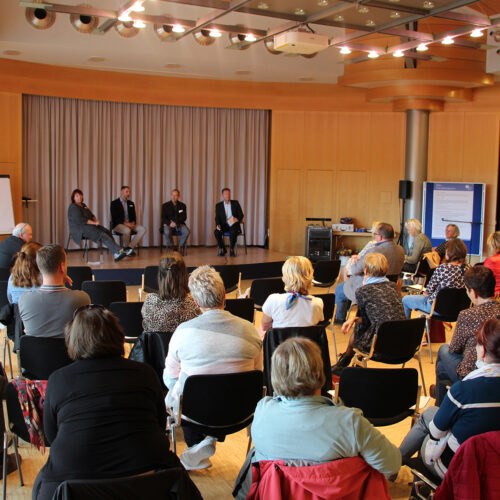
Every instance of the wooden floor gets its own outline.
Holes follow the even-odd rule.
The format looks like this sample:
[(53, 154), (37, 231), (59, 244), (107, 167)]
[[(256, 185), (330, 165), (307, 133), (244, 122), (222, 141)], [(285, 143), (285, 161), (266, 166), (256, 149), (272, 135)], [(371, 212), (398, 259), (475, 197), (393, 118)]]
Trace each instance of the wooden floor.
[[(213, 467), (202, 471), (193, 471), (189, 474), (200, 490), (205, 500), (227, 500), (232, 498), (231, 493), (235, 479), (244, 460), (247, 443), (247, 435), (245, 430), (227, 437), (225, 442), (217, 444), (216, 452), (212, 460)], [(21, 443), (20, 451), (23, 459), (22, 468), (25, 486), (20, 488), (17, 472), (11, 473), (8, 477), (7, 490), (9, 499), (30, 499), (32, 486), (38, 472), (46, 461), (49, 451), (43, 456), (33, 447), (25, 443)], [(409, 498), (411, 475), (408, 468), (403, 467), (400, 472), (396, 481), (389, 484), (389, 491), (392, 499), (405, 499)], [(392, 442), (398, 447), (410, 428), (410, 418), (391, 426), (377, 428)], [(423, 369), (427, 387), (435, 381), (434, 365), (430, 365), (428, 348), (423, 348), (422, 353)], [(335, 325), (335, 336), (339, 353), (344, 352), (348, 339), (341, 332), (339, 327)], [(202, 258), (208, 258), (213, 252), (209, 249), (201, 255), (192, 254), (192, 261), (187, 265), (200, 265)], [(137, 300), (138, 287), (128, 287), (128, 294), (129, 300)], [(273, 255), (272, 260), (279, 260), (284, 255), (275, 253), (266, 254), (267, 250), (259, 249), (251, 249), (257, 252), (261, 252), (267, 256)], [(331, 361), (335, 359), (333, 350), (332, 331), (328, 330)], [(180, 430), (178, 445), (178, 454), (185, 450), (185, 446)], [(148, 258), (153, 258), (154, 255), (143, 255), (141, 250), (140, 261), (144, 264)], [(441, 344), (432, 344), (432, 350), (435, 357)], [(417, 361), (413, 360), (406, 365), (418, 369)], [(325, 289), (313, 289), (311, 293), (325, 293)], [(251, 282), (242, 282), (243, 291), (249, 286)], [(371, 361), (370, 366), (388, 367)], [(260, 325), (260, 314), (256, 314), (256, 325)], [(447, 340), (451, 339), (451, 332), (447, 331)], [(159, 249), (156, 249), (156, 259), (159, 256)], [(250, 258), (241, 256), (236, 259)], [(149, 249), (148, 254), (155, 252)], [(124, 264), (131, 261), (125, 260)], [(136, 265), (131, 267), (140, 267)]]

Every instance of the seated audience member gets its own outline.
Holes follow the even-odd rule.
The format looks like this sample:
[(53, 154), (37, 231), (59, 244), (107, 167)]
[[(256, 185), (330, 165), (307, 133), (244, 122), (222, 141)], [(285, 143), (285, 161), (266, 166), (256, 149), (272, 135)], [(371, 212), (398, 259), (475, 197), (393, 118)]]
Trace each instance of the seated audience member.
[(485, 321), (500, 315), (500, 303), (496, 302), (494, 295), (495, 279), (493, 273), (489, 268), (482, 266), (474, 266), (467, 271), (464, 277), (465, 287), (474, 307), (461, 311), (458, 317), (453, 335), (450, 344), (445, 344), (440, 347), (436, 363), (436, 384), (435, 388), (436, 406), (440, 406), (446, 392), (446, 383), (440, 385), (440, 381), (449, 381), (453, 383), (469, 374), (476, 367), (476, 340), (475, 333)]
[(432, 276), (426, 288), (425, 292), (421, 295), (406, 295), (403, 299), (403, 304), (406, 316), (409, 320), (412, 310), (421, 311), (425, 313), (430, 313), (434, 300), (441, 289), (446, 288), (464, 288), (464, 275), (468, 267), (465, 261), (467, 254), (467, 249), (464, 243), (461, 239), (456, 238), (449, 240), (446, 244), (446, 261), (438, 266)]
[(354, 347), (364, 352), (369, 352), (373, 338), (382, 323), (388, 321), (406, 319), (400, 293), (396, 284), (390, 281), (386, 277), (388, 262), (384, 255), (377, 253), (369, 253), (364, 260), (364, 277), (363, 285), (356, 290), (356, 301), (358, 305), (357, 316), (345, 322), (342, 328), (344, 334), (348, 333), (352, 326), (355, 325), (355, 331), (351, 334), (346, 352), (340, 355), (337, 364), (332, 367), (332, 373), (339, 375), (344, 368), (348, 366), (354, 355)]
[(438, 254), (442, 261), (445, 257), (446, 251), (446, 243), (451, 240), (460, 237), (460, 230), (458, 226), (454, 224), (448, 224), (445, 230), (445, 234), (446, 240), (438, 246), (432, 249)]
[(13, 265), (18, 253), (23, 245), (30, 242), (32, 238), (32, 227), (28, 224), (23, 222), (16, 225), (12, 231), (12, 235), (0, 242), (0, 267), (11, 268)]
[(372, 239), (365, 245), (361, 251), (357, 254), (352, 255), (344, 267), (343, 276), (344, 282), (351, 274), (351, 266), (357, 262), (361, 259), (363, 259), (365, 254), (376, 244), (375, 234), (377, 226), (382, 222), (380, 221), (374, 221), (371, 229)]
[[(363, 416), (361, 410), (334, 404), (331, 399), (321, 396), (321, 389), (324, 383), (323, 361), (319, 347), (312, 341), (301, 337), (288, 339), (277, 347), (272, 356), (271, 380), (275, 393), (275, 397), (265, 397), (258, 403), (254, 416), (251, 433), (254, 446), (252, 462), (284, 460), (286, 464), (304, 466), (321, 464), (344, 458), (361, 456), (370, 466), (389, 477), (395, 476), (401, 467), (401, 457), (397, 448)], [(250, 477), (245, 483), (247, 490), (251, 482)]]
[(115, 316), (101, 306), (89, 305), (79, 309), (66, 327), (65, 334), (69, 355), (75, 362), (54, 372), (49, 378), (44, 405), (44, 432), (51, 445), (49, 459), (37, 476), (33, 489), (33, 500), (49, 500), (61, 482), (71, 479), (101, 479), (136, 475), (159, 469), (178, 465), (178, 458), (169, 451), (169, 440), (165, 433), (166, 413), (160, 383), (152, 368), (146, 364), (124, 359), (124, 334)]
[(495, 296), (498, 296), (500, 292), (500, 231), (496, 231), (495, 233), (490, 234), (487, 240), (487, 245), (490, 253), (490, 257), (485, 260), (484, 265), (492, 270), (494, 274), (496, 282), (495, 291)]
[(282, 279), (285, 286), (286, 294), (271, 294), (266, 300), (262, 308), (263, 314), (260, 331), (262, 338), (268, 329), (272, 328), (295, 327), (305, 327), (315, 325), (324, 319), (323, 312), (323, 302), (321, 298), (308, 295), (313, 279), (313, 266), (307, 257), (299, 256), (287, 258), (282, 268)]
[[(241, 372), (255, 370), (262, 370), (262, 342), (253, 324), (224, 310), (225, 292), (224, 284), (219, 274), (211, 267), (204, 265), (193, 271), (189, 278), (189, 288), (195, 301), (201, 309), (202, 314), (194, 319), (180, 324), (171, 339), (165, 364), (164, 381), (169, 390), (166, 400), (167, 408), (173, 408), (172, 414), (176, 415), (185, 380), (191, 375)], [(179, 457), (187, 470), (211, 467), (210, 457), (215, 453), (215, 438), (201, 434), (189, 427), (184, 427), (184, 436), (188, 449)]]
[(8, 281), (7, 296), (9, 303), (13, 304), (17, 304), (20, 296), (28, 290), (34, 290), (40, 287), (41, 283), (41, 276), (36, 261), (37, 251), (43, 246), (38, 243), (33, 241), (24, 244), (18, 254), (10, 276)]
[(147, 332), (173, 332), (182, 323), (192, 319), (199, 315), (199, 310), (189, 291), (186, 265), (181, 255), (177, 252), (168, 252), (160, 261), (158, 271), (159, 292), (147, 294), (142, 310), (143, 324), (143, 330)]
[(409, 235), (413, 237), (413, 242), (409, 250), (409, 255), (406, 256), (402, 271), (411, 273), (415, 272), (418, 263), (425, 253), (431, 252), (432, 246), (429, 239), (422, 231), (422, 227), (421, 222), (417, 219), (413, 218), (406, 221), (405, 226)]
[(380, 223), (377, 227), (374, 236), (376, 243), (365, 255), (363, 259), (359, 260), (350, 267), (351, 276), (344, 282), (336, 286), (335, 291), (335, 302), (337, 306), (335, 321), (337, 323), (342, 323), (345, 321), (348, 309), (351, 301), (355, 301), (355, 292), (363, 284), (364, 274), (364, 258), (369, 254), (375, 252), (383, 254), (387, 259), (389, 267), (387, 273), (389, 275), (396, 275), (400, 274), (404, 261), (404, 251), (402, 247), (394, 243), (394, 231), (392, 225), (385, 223)]
[(431, 407), (423, 413), (402, 442), (400, 449), (404, 465), (419, 449), (424, 462), (431, 472), (443, 477), (455, 453), (461, 444), (470, 437), (487, 432), (500, 430), (500, 319), (490, 319), (484, 323), (476, 333), (477, 347), (477, 369), (471, 372), (462, 380), (455, 383), (447, 393), (440, 407)]
[(72, 238), (78, 246), (83, 237), (95, 242), (100, 242), (113, 253), (114, 260), (118, 261), (128, 255), (133, 254), (133, 249), (129, 248), (126, 250), (117, 245), (110, 231), (101, 225), (100, 223), (83, 201), (83, 193), (79, 188), (72, 191), (71, 199), (71, 203), (68, 209), (68, 216), (69, 230)]
[(42, 275), (42, 284), (39, 289), (22, 294), (18, 301), (20, 315), (24, 325), (26, 334), (41, 337), (63, 338), (65, 324), (72, 319), (75, 310), (82, 306), (90, 303), (90, 299), (87, 293), (79, 290), (69, 290), (65, 285), (67, 279), (67, 267), (65, 250), (59, 245), (54, 244), (45, 246), (39, 249), (36, 258), (36, 262)]

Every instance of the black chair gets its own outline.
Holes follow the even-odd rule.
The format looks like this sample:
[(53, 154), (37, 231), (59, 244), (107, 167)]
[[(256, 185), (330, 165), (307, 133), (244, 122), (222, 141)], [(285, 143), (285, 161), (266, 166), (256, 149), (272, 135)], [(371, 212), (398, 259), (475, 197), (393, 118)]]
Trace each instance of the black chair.
[(9, 278), (11, 273), (11, 269), (7, 267), (0, 267), (0, 281), (8, 281)]
[(419, 294), (423, 293), (426, 285), (434, 273), (435, 269), (430, 267), (428, 259), (423, 256), (418, 263), (414, 273), (407, 273), (412, 281), (416, 281), (414, 280), (420, 278), (424, 281), (420, 284), (409, 285), (405, 287), (409, 294)]
[[(83, 236), (81, 241), (84, 241), (83, 255), (85, 259), (85, 260), (88, 264), (89, 243), (89, 239)], [(72, 238), (70, 233), (68, 236), (66, 247), (65, 246), (66, 254), (67, 252), (68, 254), (70, 241)], [(98, 248), (100, 251), (100, 259), (102, 262), (103, 252), (103, 247), (101, 242), (98, 243)], [(81, 247), (81, 243), (75, 242), (75, 243)]]
[(106, 479), (69, 480), (60, 484), (51, 500), (87, 500), (91, 498), (105, 500), (141, 499), (156, 500), (178, 499), (183, 500), (202, 500), (201, 494), (182, 466), (129, 477)]
[(92, 304), (99, 304), (107, 308), (113, 302), (126, 302), (127, 299), (126, 286), (125, 282), (120, 280), (111, 280), (107, 281), (103, 280), (104, 281), (84, 281), (82, 285), (82, 291), (86, 292), (90, 298)]
[[(112, 226), (112, 222), (110, 219), (110, 224), (109, 228), (113, 236), (118, 236), (119, 238), (119, 244), (120, 248), (123, 248), (123, 234), (118, 231), (114, 230)], [(130, 234), (131, 240), (133, 236), (137, 234), (137, 231), (136, 231), (132, 229), (130, 233)], [(137, 255), (139, 255), (140, 249), (140, 245), (138, 244), (135, 248), (136, 252), (137, 250)]]
[(393, 274), (391, 275), (386, 275), (386, 276), (388, 280), (397, 284), (399, 279), (399, 274)]
[(274, 392), (271, 382), (271, 358), (274, 351), (278, 346), (286, 340), (293, 337), (305, 337), (317, 343), (320, 348), (324, 365), (325, 383), (322, 389), (322, 395), (328, 395), (328, 391), (332, 389), (332, 382), (331, 365), (328, 346), (328, 342), (324, 326), (311, 326), (306, 327), (273, 328), (267, 331), (263, 343), (264, 384), (266, 385), (268, 395), (272, 396)]
[(71, 287), (68, 287), (74, 290), (82, 290), (82, 285), (84, 281), (93, 281), (93, 276), (92, 269), (88, 266), (67, 266), (67, 272), (68, 276), (72, 279), (73, 282)]
[[(187, 378), (184, 385), (183, 392), (178, 414), (174, 422), (173, 416), (168, 418), (171, 431), (173, 452), (176, 454), (175, 427), (180, 424), (182, 419), (182, 424), (194, 428), (199, 432), (224, 440), (225, 436), (236, 432), (247, 427), (251, 424), (256, 406), (260, 399), (265, 395), (263, 383), (263, 375), (261, 371), (256, 370), (247, 372), (205, 375), (194, 375)], [(247, 454), (250, 447), (250, 435), (247, 451)], [(181, 418), (186, 416), (189, 420)]]
[(338, 356), (336, 342), (335, 334), (335, 330), (333, 326), (333, 319), (335, 312), (335, 293), (328, 293), (326, 294), (317, 294), (312, 296), (316, 297), (321, 298), (323, 302), (323, 312), (324, 320), (317, 325), (325, 328), (325, 330), (329, 327), (331, 327), (335, 356), (338, 362)]
[(328, 288), (328, 293), (333, 285), (334, 285), (338, 278), (340, 270), (340, 260), (330, 260), (328, 261), (319, 261), (313, 264), (314, 273), (314, 277), (313, 282), (314, 286), (322, 288)]
[(117, 317), (122, 328), (125, 334), (125, 341), (131, 343), (135, 343), (137, 338), (143, 333), (142, 322), (142, 316), (141, 312), (143, 304), (142, 302), (112, 302), (109, 307), (109, 310)]
[(158, 274), (159, 266), (146, 266), (142, 275), (142, 280), (141, 287), (139, 290), (139, 300), (142, 300), (144, 293), (157, 293), (159, 289), (158, 278)]
[[(12, 329), (14, 325), (14, 313), (13, 306), (9, 302), (7, 296), (8, 281), (0, 281), (0, 309), (5, 316), (5, 318), (9, 317), (9, 321), (2, 323), (6, 327), (4, 331), (3, 342), (3, 366), (6, 367), (6, 357), (8, 353), (9, 366), (10, 370), (11, 378), (13, 378), (13, 372), (12, 365), (11, 352), (9, 340)], [(5, 268), (0, 268), (1, 269), (7, 269)]]
[(23, 376), (28, 379), (37, 380), (48, 380), (50, 374), (60, 368), (68, 365), (73, 362), (68, 355), (64, 338), (51, 338), (37, 337), (29, 335), (23, 335), (20, 340), (20, 366), (24, 369)]
[(243, 298), (241, 299), (226, 299), (224, 308), (232, 314), (239, 317), (244, 319), (253, 323), (254, 319), (254, 303), (253, 299), (247, 298)]
[[(238, 242), (238, 238), (241, 237), (243, 238), (243, 243), (245, 251), (245, 254), (247, 254), (247, 250), (246, 233), (245, 226), (244, 222), (240, 221), (240, 229), (236, 237), (236, 243), (234, 248), (235, 256), (237, 255)], [(228, 239), (228, 243), (229, 245), (230, 236), (230, 232), (226, 230), (223, 234), (223, 238), (227, 238)], [(221, 255), (221, 250), (218, 246), (217, 251), (217, 255)]]
[(281, 278), (261, 278), (253, 280), (251, 285), (249, 297), (253, 299), (255, 303), (255, 307), (258, 309), (261, 309), (268, 296), (274, 293), (285, 293), (284, 284)]
[(241, 274), (237, 265), (217, 265), (213, 267), (221, 276), (224, 283), (226, 294), (235, 291), (240, 290)]
[(417, 418), (419, 413), (420, 389), (418, 382), (418, 371), (412, 368), (386, 369), (348, 367), (342, 371), (339, 382), (336, 386), (335, 395), (335, 403), (340, 398), (347, 407), (359, 408), (363, 411), (363, 415), (375, 426), (382, 426), (391, 425), (401, 421), (408, 417)]
[(369, 360), (376, 361), (388, 364), (402, 364), (404, 369), (405, 363), (416, 357), (418, 361), (425, 396), (427, 396), (426, 388), (420, 354), (420, 349), (425, 328), (425, 318), (416, 318), (406, 320), (388, 321), (381, 324), (373, 339), (370, 351), (367, 353), (354, 348), (355, 354), (353, 361), (353, 366), (362, 366), (366, 368)]

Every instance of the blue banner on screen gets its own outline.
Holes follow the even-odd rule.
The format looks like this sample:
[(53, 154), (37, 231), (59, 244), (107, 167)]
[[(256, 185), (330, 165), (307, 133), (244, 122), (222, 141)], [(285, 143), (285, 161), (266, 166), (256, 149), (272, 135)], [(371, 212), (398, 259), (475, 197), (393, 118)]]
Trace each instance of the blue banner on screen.
[(477, 183), (467, 183), (425, 182), (423, 189), (423, 229), (425, 233), (431, 240), (433, 248), (445, 241), (445, 229), (448, 224), (456, 224), (460, 230), (460, 237), (467, 246), (469, 254), (476, 255), (482, 255), (484, 223), (484, 204), (485, 184)]

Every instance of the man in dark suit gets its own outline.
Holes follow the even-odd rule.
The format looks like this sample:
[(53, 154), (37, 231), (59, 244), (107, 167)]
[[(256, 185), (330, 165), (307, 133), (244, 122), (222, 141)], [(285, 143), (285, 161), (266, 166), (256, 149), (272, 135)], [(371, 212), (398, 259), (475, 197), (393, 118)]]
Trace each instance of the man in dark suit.
[(0, 267), (12, 268), (18, 253), (23, 245), (31, 241), (32, 237), (32, 227), (28, 224), (23, 222), (16, 225), (12, 232), (12, 235), (0, 242)]
[[(115, 232), (122, 235), (123, 247), (127, 249), (131, 248), (133, 250), (141, 241), (146, 231), (144, 227), (136, 224), (136, 214), (134, 201), (129, 200), (131, 191), (129, 186), (122, 186), (120, 192), (120, 197), (112, 201), (110, 206), (112, 222), (112, 227)], [(131, 235), (135, 235), (135, 237), (131, 240)]]
[(182, 253), (190, 232), (189, 228), (185, 224), (187, 217), (187, 211), (186, 206), (183, 202), (179, 201), (180, 193), (178, 189), (173, 189), (171, 192), (171, 200), (162, 205), (162, 209), (161, 220), (166, 242), (167, 249), (173, 246), (173, 232), (177, 231), (181, 233), (179, 244), (179, 250)]
[(240, 223), (244, 216), (240, 205), (237, 200), (231, 200), (231, 192), (229, 188), (223, 188), (222, 193), (223, 201), (216, 204), (216, 216), (215, 218), (216, 228), (214, 232), (220, 250), (219, 255), (224, 256), (227, 252), (224, 241), (224, 233), (229, 232), (230, 242), (230, 256), (235, 257), (234, 249), (238, 234), (241, 232), (240, 227)]

